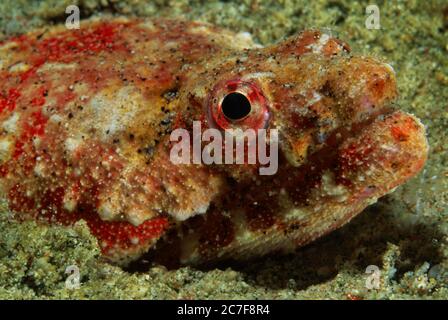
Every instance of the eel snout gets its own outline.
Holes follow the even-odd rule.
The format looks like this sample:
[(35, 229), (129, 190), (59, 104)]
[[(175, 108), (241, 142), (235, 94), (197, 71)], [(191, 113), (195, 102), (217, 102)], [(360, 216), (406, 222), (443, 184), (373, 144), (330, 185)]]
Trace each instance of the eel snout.
[(340, 146), (338, 154), (340, 166), (340, 177), (354, 185), (356, 190), (353, 194), (353, 198), (379, 197), (387, 193), (417, 174), (425, 164), (428, 153), (428, 144), (423, 124), (413, 115), (401, 111), (397, 111), (390, 114), (379, 117), (357, 136), (348, 139)]

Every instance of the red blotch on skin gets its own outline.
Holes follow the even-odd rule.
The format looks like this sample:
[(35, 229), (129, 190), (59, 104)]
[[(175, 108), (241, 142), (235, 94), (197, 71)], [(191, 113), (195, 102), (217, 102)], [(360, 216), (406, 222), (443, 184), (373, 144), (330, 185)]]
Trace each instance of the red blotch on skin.
[(95, 212), (86, 217), (85, 219), (93, 235), (98, 239), (101, 246), (102, 252), (106, 254), (112, 250), (121, 249), (128, 249), (150, 240), (159, 238), (166, 230), (169, 224), (167, 218), (163, 217), (148, 220), (137, 226), (135, 226), (127, 222), (115, 221), (109, 222), (101, 220), (96, 212)]
[(31, 115), (31, 122), (25, 122), (24, 127), (24, 135), (28, 136), (29, 137), (43, 135), (48, 118), (43, 115), (41, 111), (36, 111), (38, 112), (33, 112)]
[(346, 177), (357, 171), (368, 163), (369, 158), (374, 149), (371, 145), (371, 143), (367, 138), (362, 144), (355, 142), (350, 144), (339, 152), (337, 176), (338, 182), (342, 184), (347, 186), (351, 185), (350, 180)]
[(31, 104), (36, 107), (39, 107), (44, 105), (46, 101), (45, 96), (45, 95), (47, 91), (46, 89), (42, 87), (37, 92), (35, 97), (31, 100)]
[(340, 164), (344, 171), (353, 171), (361, 165), (365, 163), (368, 157), (373, 150), (367, 141), (366, 144), (360, 145), (356, 143), (351, 144), (340, 152)]
[[(50, 222), (57, 222), (64, 225), (70, 225), (82, 219), (86, 221), (91, 232), (98, 240), (101, 246), (102, 253), (106, 254), (113, 250), (125, 250), (136, 246), (149, 240), (158, 239), (165, 231), (169, 225), (168, 218), (162, 217), (148, 220), (138, 226), (135, 226), (127, 222), (117, 221), (102, 221), (98, 214), (93, 203), (96, 202), (97, 192), (97, 188), (92, 188), (86, 192), (84, 202), (79, 205), (79, 209), (75, 212), (69, 212), (63, 208), (63, 200), (65, 192), (63, 188), (59, 187), (54, 190), (47, 190), (41, 200), (39, 212), (39, 216)], [(27, 204), (24, 199), (20, 201), (18, 210), (23, 209), (23, 205)]]
[(115, 51), (124, 48), (117, 44), (115, 34), (126, 25), (124, 24), (116, 24), (102, 23), (94, 27), (86, 30), (72, 32), (70, 31), (44, 40), (38, 43), (38, 48), (47, 61), (71, 62), (73, 58), (79, 58), (79, 53), (88, 53), (86, 52), (96, 53), (105, 50), (111, 50)]
[(8, 194), (9, 206), (11, 210), (16, 211), (29, 211), (33, 209), (35, 205), (33, 198), (29, 197), (26, 195), (26, 191), (24, 187), (18, 184), (17, 184), (9, 190)]
[(391, 133), (395, 140), (399, 142), (403, 142), (408, 140), (412, 134), (414, 134), (418, 129), (415, 122), (410, 118), (408, 118), (404, 121), (391, 127)]
[(19, 158), (22, 153), (23, 153), (23, 149), (25, 144), (21, 141), (19, 140), (15, 142), (15, 149), (13, 155), (13, 159), (15, 159)]
[(33, 137), (37, 136), (41, 136), (44, 134), (45, 128), (48, 118), (44, 116), (40, 110), (39, 111), (31, 113), (29, 120), (24, 122), (21, 135), (15, 144), (15, 150), (13, 154), (13, 158), (16, 159), (21, 156), (24, 151), (25, 145), (31, 141)]
[(21, 95), (19, 91), (15, 88), (11, 88), (6, 96), (2, 95), (0, 95), (0, 113), (6, 110), (11, 112), (12, 111), (16, 108), (16, 104), (17, 100)]
[(405, 141), (409, 138), (409, 134), (402, 129), (404, 128), (398, 127), (392, 127), (391, 130), (392, 136), (393, 136), (395, 140), (402, 142)]

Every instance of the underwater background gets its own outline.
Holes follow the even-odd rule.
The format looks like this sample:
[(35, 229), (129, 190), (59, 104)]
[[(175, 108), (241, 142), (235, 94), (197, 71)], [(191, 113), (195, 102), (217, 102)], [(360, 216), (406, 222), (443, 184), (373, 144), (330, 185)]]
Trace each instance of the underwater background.
[[(290, 255), (265, 257), (248, 263), (219, 265), (215, 268), (201, 269), (186, 267), (171, 271), (159, 265), (143, 271), (125, 271), (102, 260), (98, 245), (84, 222), (77, 223), (73, 228), (39, 225), (32, 221), (19, 224), (10, 220), (10, 213), (3, 207), (0, 214), (0, 298), (7, 299), (293, 299), (448, 299), (448, 4), (447, 0), (371, 1), (319, 0), (315, 1), (285, 0), (202, 1), (134, 0), (126, 1), (110, 0), (2, 0), (0, 4), (0, 39), (25, 32), (33, 28), (64, 22), (67, 17), (66, 7), (73, 4), (79, 6), (82, 18), (101, 15), (131, 15), (153, 17), (175, 17), (209, 22), (236, 31), (248, 31), (261, 44), (273, 43), (304, 29), (315, 28), (328, 30), (348, 42), (355, 52), (372, 55), (391, 64), (397, 73), (397, 82), (400, 94), (398, 107), (414, 114), (427, 126), (430, 147), (429, 160), (424, 170), (415, 178), (367, 209), (346, 226)], [(81, 275), (80, 289), (66, 289), (66, 268), (70, 265), (78, 265)], [(380, 10), (380, 29), (366, 29), (366, 7), (374, 3)], [(366, 268), (370, 265), (378, 266), (381, 273), (379, 289), (366, 289)]]

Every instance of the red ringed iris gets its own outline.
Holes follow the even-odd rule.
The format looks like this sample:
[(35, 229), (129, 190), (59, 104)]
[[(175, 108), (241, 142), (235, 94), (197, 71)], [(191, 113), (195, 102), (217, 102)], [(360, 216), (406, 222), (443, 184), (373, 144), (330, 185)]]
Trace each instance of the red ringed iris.
[(269, 111), (268, 102), (261, 90), (259, 84), (254, 81), (247, 81), (240, 79), (234, 79), (232, 80), (222, 81), (216, 84), (209, 96), (208, 101), (208, 111), (210, 126), (222, 129), (258, 129), (267, 128), (270, 116)]

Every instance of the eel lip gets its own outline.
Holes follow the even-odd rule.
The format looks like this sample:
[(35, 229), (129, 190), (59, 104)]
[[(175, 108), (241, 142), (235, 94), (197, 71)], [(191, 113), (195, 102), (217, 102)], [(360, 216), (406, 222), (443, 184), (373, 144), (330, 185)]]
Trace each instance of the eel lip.
[[(362, 197), (379, 197), (391, 191), (417, 174), (423, 167), (427, 159), (429, 148), (424, 125), (413, 115), (400, 111), (396, 111), (379, 117), (358, 135), (345, 141), (340, 147), (338, 153), (341, 169), (340, 174), (344, 180), (349, 181), (356, 186), (354, 194), (365, 195)], [(366, 196), (366, 189), (376, 189)]]
[[(402, 168), (398, 170), (403, 179), (407, 180), (421, 171), (428, 158), (429, 146), (424, 125), (418, 118), (411, 114), (399, 111), (392, 113), (389, 117), (385, 119), (385, 141), (393, 140), (399, 148), (397, 152), (396, 159), (399, 163), (404, 164)], [(382, 149), (387, 150), (387, 145), (382, 145)]]

